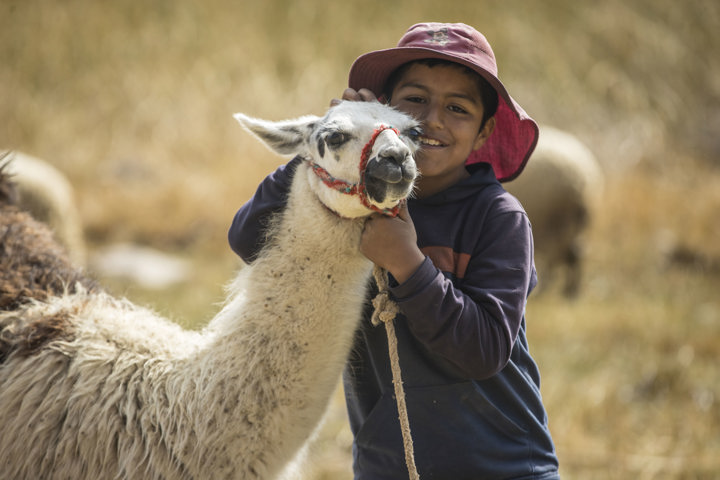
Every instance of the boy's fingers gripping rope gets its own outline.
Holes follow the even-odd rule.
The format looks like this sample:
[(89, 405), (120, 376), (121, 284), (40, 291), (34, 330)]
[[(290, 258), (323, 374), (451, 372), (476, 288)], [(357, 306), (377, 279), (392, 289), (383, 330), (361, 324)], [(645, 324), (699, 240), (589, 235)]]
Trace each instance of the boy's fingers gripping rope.
[(406, 461), (410, 480), (419, 480), (419, 475), (415, 464), (414, 451), (405, 399), (404, 389), (402, 383), (397, 344), (393, 321), (399, 311), (397, 304), (389, 298), (387, 274), (384, 270), (376, 265), (373, 270), (373, 275), (377, 284), (379, 292), (372, 301), (374, 309), (371, 321), (376, 326), (381, 322), (385, 324), (388, 341), (389, 354), (390, 358), (394, 389), (397, 403)]

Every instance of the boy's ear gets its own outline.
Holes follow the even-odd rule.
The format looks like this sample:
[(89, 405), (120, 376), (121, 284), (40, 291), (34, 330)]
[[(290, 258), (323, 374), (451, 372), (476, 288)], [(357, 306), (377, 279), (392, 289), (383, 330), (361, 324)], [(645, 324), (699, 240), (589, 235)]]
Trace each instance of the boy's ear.
[(479, 149), (487, 140), (494, 130), (496, 124), (496, 120), (494, 116), (487, 119), (483, 127), (476, 137), (473, 150)]
[(253, 134), (272, 150), (282, 155), (290, 155), (299, 153), (306, 139), (308, 139), (319, 117), (310, 115), (301, 117), (293, 120), (287, 120), (275, 122), (259, 119), (247, 116), (241, 113), (234, 114), (234, 117), (246, 130)]

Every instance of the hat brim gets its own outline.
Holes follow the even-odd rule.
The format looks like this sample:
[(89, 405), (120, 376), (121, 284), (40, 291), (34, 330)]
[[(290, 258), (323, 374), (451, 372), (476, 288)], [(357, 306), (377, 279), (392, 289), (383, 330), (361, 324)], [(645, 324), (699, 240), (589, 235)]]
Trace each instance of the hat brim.
[(461, 56), (422, 47), (397, 47), (367, 53), (357, 58), (350, 69), (348, 85), (354, 89), (367, 88), (377, 96), (382, 95), (386, 83), (392, 72), (404, 64), (415, 60), (428, 59), (443, 59), (465, 66), (483, 77), (498, 93), (498, 109), (495, 115), (496, 123), (494, 132), (480, 149), (472, 151), (465, 164), (484, 162), (491, 164), (499, 181), (503, 182), (512, 180), (521, 173), (537, 143), (539, 131), (537, 124), (514, 100), (494, 73), (494, 64), (482, 65), (467, 60)]

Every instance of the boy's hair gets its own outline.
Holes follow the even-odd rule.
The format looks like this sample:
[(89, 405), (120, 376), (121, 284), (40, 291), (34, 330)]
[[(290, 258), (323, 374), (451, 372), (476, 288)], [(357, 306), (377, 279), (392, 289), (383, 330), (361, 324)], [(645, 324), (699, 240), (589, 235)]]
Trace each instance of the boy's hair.
[(452, 66), (460, 69), (466, 74), (470, 75), (476, 82), (483, 106), (484, 111), (480, 129), (482, 129), (488, 119), (495, 115), (498, 107), (498, 95), (496, 90), (492, 87), (488, 81), (471, 69), (461, 64), (447, 60), (434, 58), (427, 58), (408, 62), (402, 65), (392, 72), (385, 84), (382, 92), (389, 102), (393, 91), (400, 79), (409, 68), (415, 64), (420, 64), (431, 68), (439, 65), (444, 66)]

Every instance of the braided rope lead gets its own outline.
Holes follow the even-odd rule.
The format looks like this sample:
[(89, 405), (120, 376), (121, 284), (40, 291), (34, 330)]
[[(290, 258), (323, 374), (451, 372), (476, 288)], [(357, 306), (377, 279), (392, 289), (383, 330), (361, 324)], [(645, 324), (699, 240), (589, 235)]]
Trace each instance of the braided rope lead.
[(389, 298), (387, 273), (382, 268), (375, 266), (373, 270), (373, 275), (377, 284), (379, 292), (372, 301), (374, 309), (371, 320), (373, 325), (377, 326), (381, 322), (385, 324), (388, 341), (389, 357), (390, 357), (393, 382), (402, 434), (406, 462), (410, 480), (419, 480), (419, 475), (415, 463), (413, 443), (411, 435), (404, 390), (401, 377), (396, 335), (393, 320), (399, 312), (397, 304)]

